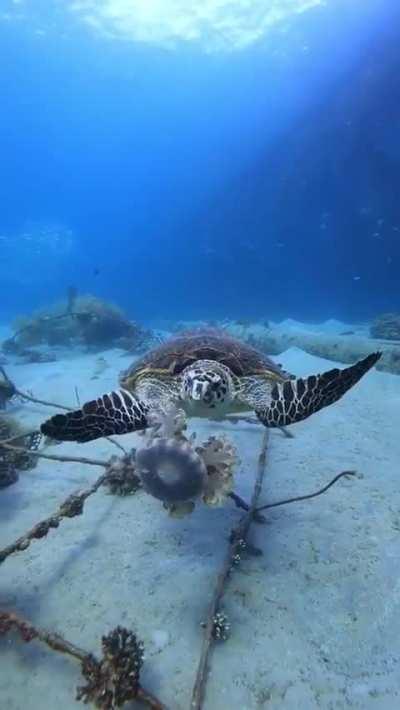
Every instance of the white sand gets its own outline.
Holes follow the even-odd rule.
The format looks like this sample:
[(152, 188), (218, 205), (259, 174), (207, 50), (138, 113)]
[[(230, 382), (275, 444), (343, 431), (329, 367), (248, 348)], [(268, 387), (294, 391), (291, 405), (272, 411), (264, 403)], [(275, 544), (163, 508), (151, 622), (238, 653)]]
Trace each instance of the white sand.
[[(233, 626), (230, 640), (214, 648), (205, 707), (209, 710), (303, 710), (348, 708), (392, 710), (398, 706), (400, 642), (400, 500), (399, 465), (400, 377), (373, 371), (340, 402), (291, 428), (296, 438), (289, 440), (272, 431), (263, 502), (314, 491), (343, 469), (357, 469), (363, 478), (341, 481), (323, 497), (274, 510), (266, 526), (253, 525), (250, 540), (264, 551), (264, 557), (244, 558), (229, 584), (223, 605)], [(0, 608), (15, 609), (34, 623), (59, 632), (78, 645), (98, 653), (101, 635), (119, 623), (136, 629), (147, 650), (141, 681), (164, 701), (169, 710), (188, 710), (201, 646), (201, 624), (227, 545), (227, 536), (240, 515), (232, 504), (216, 511), (202, 507), (183, 520), (170, 519), (157, 501), (142, 493), (122, 499), (101, 490), (87, 502), (83, 516), (63, 523), (44, 540), (33, 542), (29, 549), (6, 560), (0, 569)], [(0, 639), (0, 708), (10, 710), (50, 710), (81, 707), (74, 699), (76, 686), (82, 683), (77, 663), (47, 651), (41, 644)], [(1, 548), (55, 509), (68, 494), (91, 483), (102, 471), (96, 467), (40, 461), (35, 470), (20, 473), (19, 483), (0, 491), (0, 542)], [(117, 372), (130, 362), (117, 351), (103, 353), (110, 366), (97, 380), (90, 380), (98, 356), (83, 355), (44, 365), (9, 366), (8, 371), (21, 388), (32, 390), (36, 396), (73, 405), (75, 384), (82, 401), (115, 386)], [(237, 492), (250, 498), (262, 430), (252, 425), (208, 425), (194, 420), (193, 427), (201, 437), (222, 430), (237, 444), (243, 462), (237, 474)], [(285, 367), (300, 375), (336, 366), (292, 348), (278, 358)], [(52, 447), (52, 452), (106, 458), (118, 450), (105, 440), (82, 445), (66, 444)], [(25, 425), (34, 426), (53, 411), (48, 408), (22, 403), (12, 410)], [(140, 438), (130, 435), (119, 439), (127, 448), (141, 443)]]

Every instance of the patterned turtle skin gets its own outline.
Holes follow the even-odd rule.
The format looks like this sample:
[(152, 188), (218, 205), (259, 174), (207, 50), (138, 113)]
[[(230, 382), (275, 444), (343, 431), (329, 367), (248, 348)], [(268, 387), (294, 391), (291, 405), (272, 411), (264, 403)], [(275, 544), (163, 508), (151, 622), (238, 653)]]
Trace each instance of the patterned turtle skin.
[(343, 370), (335, 368), (324, 373), (296, 379), (264, 354), (222, 331), (210, 330), (199, 330), (180, 334), (159, 346), (134, 363), (120, 376), (120, 388), (83, 405), (81, 409), (53, 416), (42, 424), (41, 433), (60, 441), (69, 440), (83, 442), (115, 434), (123, 434), (144, 429), (154, 424), (154, 415), (173, 406), (184, 409), (188, 416), (200, 416), (218, 420), (230, 413), (253, 410), (266, 427), (281, 427), (298, 422), (340, 399), (379, 360), (381, 353), (374, 353)]
[(121, 374), (120, 386), (129, 390), (133, 389), (137, 380), (149, 374), (156, 374), (172, 376), (178, 376), (188, 367), (202, 360), (217, 362), (225, 366), (237, 377), (254, 376), (269, 377), (273, 380), (284, 381), (292, 377), (270, 358), (256, 349), (224, 332), (213, 329), (202, 329), (200, 330), (186, 331), (154, 348), (140, 359), (132, 364), (130, 368)]

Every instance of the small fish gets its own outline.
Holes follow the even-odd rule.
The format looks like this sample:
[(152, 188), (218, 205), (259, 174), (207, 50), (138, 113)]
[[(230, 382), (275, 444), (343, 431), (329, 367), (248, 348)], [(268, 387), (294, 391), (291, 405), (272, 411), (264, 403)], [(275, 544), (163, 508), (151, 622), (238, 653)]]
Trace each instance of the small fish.
[(361, 277), (359, 276), (354, 276), (353, 279), (353, 281), (357, 281), (361, 280)]
[(97, 267), (96, 266), (93, 270), (93, 276), (97, 277), (100, 273), (100, 269)]

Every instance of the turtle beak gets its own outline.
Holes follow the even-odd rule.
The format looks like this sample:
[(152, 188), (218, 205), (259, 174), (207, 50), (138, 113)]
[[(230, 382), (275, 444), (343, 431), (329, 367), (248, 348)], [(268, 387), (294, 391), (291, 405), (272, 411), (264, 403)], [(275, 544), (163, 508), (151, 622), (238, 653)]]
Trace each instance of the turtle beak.
[(210, 383), (198, 381), (194, 380), (191, 393), (192, 399), (198, 401), (203, 400), (207, 400), (208, 393), (210, 388)]

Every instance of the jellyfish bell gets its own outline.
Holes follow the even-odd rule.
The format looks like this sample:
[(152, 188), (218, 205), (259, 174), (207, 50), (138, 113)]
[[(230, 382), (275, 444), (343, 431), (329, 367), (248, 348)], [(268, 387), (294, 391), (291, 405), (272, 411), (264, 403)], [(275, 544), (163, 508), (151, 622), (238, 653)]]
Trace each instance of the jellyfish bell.
[(195, 452), (189, 444), (172, 438), (158, 438), (149, 445), (136, 452), (136, 465), (143, 487), (149, 494), (165, 503), (179, 503), (199, 498), (204, 491), (207, 483), (207, 468), (201, 456)]

